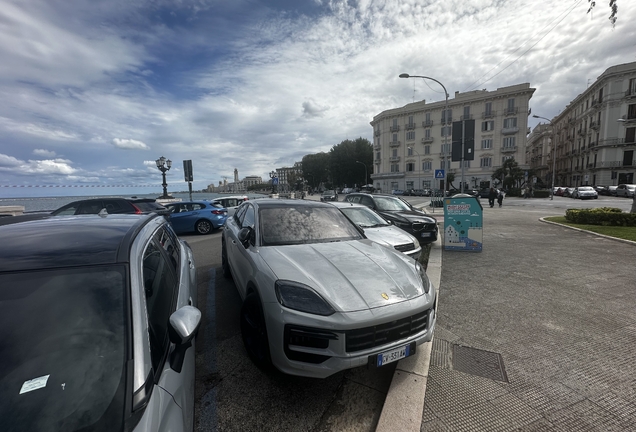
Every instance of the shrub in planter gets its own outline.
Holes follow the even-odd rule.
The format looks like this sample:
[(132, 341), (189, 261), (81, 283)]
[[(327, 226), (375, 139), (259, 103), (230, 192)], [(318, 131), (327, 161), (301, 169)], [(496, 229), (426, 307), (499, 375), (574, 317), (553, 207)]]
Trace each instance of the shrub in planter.
[(593, 225), (616, 226), (636, 226), (636, 214), (630, 213), (624, 213), (621, 209), (602, 207), (604, 208), (586, 209), (572, 209), (566, 210), (566, 220), (572, 223)]

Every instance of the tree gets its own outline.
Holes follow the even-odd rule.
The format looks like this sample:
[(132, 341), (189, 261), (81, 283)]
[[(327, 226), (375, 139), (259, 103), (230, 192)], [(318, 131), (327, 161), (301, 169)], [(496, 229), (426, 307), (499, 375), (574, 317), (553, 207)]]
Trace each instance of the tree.
[[(372, 143), (368, 140), (361, 137), (353, 141), (345, 140), (330, 149), (330, 169), (334, 185), (339, 186), (359, 184), (367, 184), (369, 180), (368, 176), (372, 173), (373, 159), (373, 154)], [(360, 161), (362, 164), (355, 162)]]
[[(617, 19), (617, 0), (609, 0), (609, 5), (611, 12), (609, 18), (610, 21), (613, 27), (615, 26), (615, 23)], [(587, 0), (590, 5), (588, 12), (589, 13), (593, 10), (596, 5), (596, 4), (595, 0)]]
[(456, 189), (454, 185), (452, 184), (455, 180), (455, 174), (453, 173), (448, 173), (446, 177), (446, 181), (447, 181), (445, 189), (448, 191), (449, 190), (450, 190), (449, 186), (452, 186), (453, 189)]
[(317, 188), (322, 183), (328, 180), (330, 161), (330, 154), (322, 152), (320, 153), (307, 155), (302, 158), (303, 179), (307, 181), (309, 186), (313, 188)]
[(494, 171), (491, 177), (493, 180), (497, 180), (501, 182), (503, 188), (511, 188), (520, 186), (524, 179), (525, 173), (518, 165), (519, 164), (512, 158), (504, 161), (501, 167)]

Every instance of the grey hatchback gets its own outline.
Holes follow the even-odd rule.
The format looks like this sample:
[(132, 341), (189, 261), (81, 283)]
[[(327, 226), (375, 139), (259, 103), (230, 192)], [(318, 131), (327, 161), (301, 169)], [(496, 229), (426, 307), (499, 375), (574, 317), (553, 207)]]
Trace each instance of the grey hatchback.
[(195, 337), (202, 315), (196, 307), (196, 273), (191, 248), (177, 237), (164, 217), (151, 215), (119, 215), (47, 216), (29, 220), (18, 217), (0, 226), (0, 235), (4, 246), (0, 251), (0, 413), (3, 431), (74, 431), (79, 430), (132, 431), (193, 430)]

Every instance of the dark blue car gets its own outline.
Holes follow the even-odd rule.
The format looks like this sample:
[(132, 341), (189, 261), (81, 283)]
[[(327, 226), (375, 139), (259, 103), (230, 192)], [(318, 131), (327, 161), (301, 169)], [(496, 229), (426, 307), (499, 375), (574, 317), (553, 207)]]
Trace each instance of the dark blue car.
[(227, 209), (217, 204), (202, 200), (198, 201), (171, 203), (165, 206), (170, 210), (170, 221), (175, 232), (179, 234), (196, 232), (203, 235), (208, 234), (224, 225), (228, 214)]

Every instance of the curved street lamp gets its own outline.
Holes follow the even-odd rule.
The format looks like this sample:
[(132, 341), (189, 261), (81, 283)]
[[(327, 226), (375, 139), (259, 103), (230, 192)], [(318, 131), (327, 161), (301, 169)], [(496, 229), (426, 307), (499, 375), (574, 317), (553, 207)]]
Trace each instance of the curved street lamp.
[(367, 173), (367, 168), (366, 164), (360, 161), (355, 161), (355, 162), (363, 165), (365, 169), (365, 177), (363, 187), (366, 187), (368, 178)]
[(168, 195), (167, 190), (166, 173), (171, 167), (172, 161), (162, 156), (156, 160), (156, 164), (158, 169), (162, 172), (162, 176), (163, 184), (162, 182), (163, 190), (163, 195), (159, 199), (169, 199), (172, 197)]
[[(445, 86), (439, 81), (433, 78), (426, 76), (409, 75), (408, 73), (403, 73), (398, 76), (401, 78), (417, 78), (428, 79), (433, 81), (437, 83), (443, 88), (445, 95), (445, 114), (444, 119), (447, 120), (448, 106), (448, 98), (449, 96)], [(446, 164), (447, 157), (444, 157), (444, 189), (443, 193), (446, 198), (446, 189), (448, 188), (447, 181), (447, 162)], [(444, 137), (444, 143), (447, 147), (448, 134), (446, 133)], [(462, 177), (462, 189), (463, 187), (464, 180)], [(444, 125), (445, 127), (446, 121)]]
[(552, 184), (550, 196), (550, 199), (553, 200), (554, 194), (555, 181), (556, 173), (556, 152), (555, 133), (554, 126), (551, 120), (541, 116), (533, 115), (534, 118), (544, 119), (550, 123), (551, 127), (551, 136), (553, 155), (553, 159), (552, 180)]

